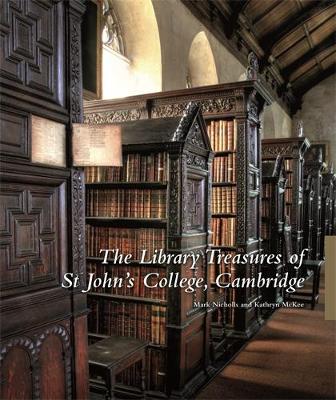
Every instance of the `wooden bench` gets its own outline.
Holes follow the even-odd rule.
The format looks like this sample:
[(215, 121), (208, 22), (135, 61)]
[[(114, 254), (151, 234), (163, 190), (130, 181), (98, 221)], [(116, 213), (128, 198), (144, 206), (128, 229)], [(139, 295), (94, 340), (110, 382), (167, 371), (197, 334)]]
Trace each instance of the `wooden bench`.
[(90, 385), (90, 389), (105, 394), (105, 399), (115, 399), (116, 376), (136, 363), (141, 362), (141, 389), (142, 397), (144, 396), (145, 384), (146, 362), (146, 350), (148, 342), (133, 338), (128, 337), (112, 336), (95, 343), (89, 347), (89, 363)]

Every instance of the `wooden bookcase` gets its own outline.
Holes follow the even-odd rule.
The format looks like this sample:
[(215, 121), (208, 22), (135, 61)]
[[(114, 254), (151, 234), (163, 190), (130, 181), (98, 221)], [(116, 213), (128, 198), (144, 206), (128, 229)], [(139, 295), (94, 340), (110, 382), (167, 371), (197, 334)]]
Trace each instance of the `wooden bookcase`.
[(301, 252), (303, 244), (303, 193), (304, 177), (303, 173), (304, 155), (306, 151), (310, 146), (308, 139), (304, 137), (290, 138), (268, 139), (262, 139), (262, 156), (263, 160), (275, 160), (279, 154), (284, 158), (285, 168), (287, 179), (287, 183), (285, 193), (285, 213), (289, 218), (292, 230), (292, 244), (293, 252), (298, 254)]
[[(0, 99), (0, 181), (1, 259), (0, 263), (1, 283), (0, 301), (1, 305), (1, 374), (0, 399), (88, 399), (87, 318), (86, 295), (80, 291), (85, 287), (85, 269), (84, 234), (85, 228), (83, 171), (72, 167), (71, 152), (71, 124), (82, 122), (81, 20), (86, 7), (81, 0), (59, 1), (28, 0), (17, 2), (2, 0), (0, 6), (2, 39)], [(66, 289), (61, 287), (64, 274), (73, 274), (78, 277), (79, 287)], [(55, 146), (36, 145), (48, 138)], [(57, 153), (62, 160), (54, 161)], [(38, 119), (39, 127), (32, 122)]]
[[(285, 212), (285, 198), (286, 176), (284, 162), (283, 158), (278, 156), (276, 160), (264, 160), (262, 163), (262, 185), (261, 224), (261, 235), (263, 242), (263, 250), (265, 254), (281, 254), (284, 261), (284, 234)], [(279, 288), (263, 288), (261, 291), (263, 302), (274, 303), (279, 303), (284, 300), (283, 289)], [(272, 278), (283, 275), (284, 269), (284, 262), (277, 265), (270, 265), (266, 264), (262, 265), (261, 270), (263, 276)]]
[(336, 235), (336, 174), (334, 174), (333, 177), (333, 181), (332, 200), (332, 221), (330, 231), (330, 235)]
[(308, 248), (308, 253), (305, 257), (305, 259), (312, 259), (313, 245), (313, 231), (314, 219), (313, 221), (314, 212), (313, 208), (314, 204), (314, 198), (313, 181), (311, 175), (306, 175), (304, 178), (304, 184), (303, 207), (303, 248)]
[[(305, 228), (304, 233), (304, 247), (309, 248), (309, 259), (316, 260), (320, 260), (321, 232), (321, 203), (322, 181), (322, 170), (323, 166), (322, 153), (322, 148), (315, 146), (308, 149), (304, 156), (305, 160), (304, 165), (304, 176), (308, 185), (307, 191), (309, 191), (305, 197), (304, 206), (306, 210), (304, 217)], [(308, 222), (309, 226), (305, 226)]]
[(325, 236), (332, 233), (333, 216), (334, 202), (333, 204), (334, 184), (334, 174), (332, 170), (328, 169), (327, 171), (322, 174), (322, 193), (321, 216), (321, 254), (320, 259), (324, 259), (324, 254)]
[[(236, 171), (229, 181), (222, 174), (213, 186), (213, 194), (220, 189), (233, 188), (236, 202), (229, 212), (215, 213), (212, 220), (219, 220), (224, 230), (223, 221), (230, 221), (234, 228), (230, 227), (231, 243), (227, 245), (227, 236), (221, 242), (214, 231), (213, 241), (220, 244), (214, 247), (219, 251), (240, 254), (254, 252), (261, 252), (260, 239), (260, 221), (261, 161), (259, 115), (265, 102), (271, 103), (271, 97), (259, 80), (232, 83), (130, 97), (123, 99), (86, 102), (84, 106), (85, 110), (85, 121), (91, 123), (107, 123), (143, 119), (153, 119), (172, 116), (181, 116), (189, 100), (199, 102), (208, 127), (209, 133), (215, 126), (232, 124), (237, 144), (231, 149), (216, 148), (214, 165), (222, 158), (229, 159)], [(237, 307), (233, 309), (213, 306), (213, 319), (211, 341), (216, 341), (215, 350), (221, 351), (221, 344), (229, 336), (239, 338), (248, 338), (258, 329), (260, 320), (259, 310), (253, 307)], [(214, 286), (210, 294), (212, 300), (234, 301), (238, 304), (251, 303), (260, 299), (259, 290), (254, 288), (220, 289)], [(226, 272), (232, 273), (231, 278), (256, 276), (260, 269), (260, 265), (236, 264), (226, 266)], [(210, 265), (209, 270), (211, 279), (224, 269), (222, 265)], [(217, 223), (212, 221), (212, 227)]]
[[(106, 272), (118, 277), (126, 277), (128, 272), (136, 278), (134, 287), (108, 288), (91, 291), (88, 295), (88, 301), (91, 312), (89, 319), (90, 340), (96, 340), (107, 335), (132, 336), (149, 341), (148, 366), (146, 384), (148, 394), (153, 396), (172, 395), (184, 397), (191, 394), (208, 379), (210, 315), (205, 307), (197, 307), (196, 302), (205, 303), (208, 299), (208, 292), (199, 287), (194, 293), (187, 293), (183, 288), (171, 287), (152, 289), (146, 288), (143, 283), (144, 276), (155, 272), (160, 279), (179, 274), (179, 278), (202, 278), (208, 284), (208, 271), (206, 253), (210, 236), (208, 229), (209, 223), (211, 179), (210, 174), (212, 155), (210, 144), (199, 106), (190, 104), (182, 117), (169, 118), (121, 123), (123, 151), (123, 167), (86, 167), (87, 226), (86, 241), (88, 271), (101, 278)], [(147, 259), (154, 254), (156, 249), (175, 255), (192, 252), (200, 255), (196, 270), (191, 270), (189, 261), (186, 266), (170, 263), (140, 264), (141, 250), (148, 250)], [(128, 265), (102, 264), (101, 248), (119, 249), (122, 254), (133, 254), (133, 261)], [(130, 373), (120, 381), (124, 384), (133, 385), (135, 377)]]

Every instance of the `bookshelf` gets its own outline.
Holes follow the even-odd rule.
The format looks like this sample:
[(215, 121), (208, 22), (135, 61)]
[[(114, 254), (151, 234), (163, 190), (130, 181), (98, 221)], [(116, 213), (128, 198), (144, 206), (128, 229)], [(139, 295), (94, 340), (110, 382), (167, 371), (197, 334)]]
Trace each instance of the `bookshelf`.
[(336, 235), (336, 174), (333, 174), (333, 181), (332, 200), (332, 222), (331, 224), (330, 235)]
[(284, 158), (284, 162), (287, 179), (287, 183), (285, 193), (285, 215), (289, 216), (289, 220), (292, 230), (292, 243), (293, 253), (300, 253), (303, 246), (303, 194), (304, 176), (303, 172), (304, 154), (310, 146), (309, 140), (304, 137), (289, 137), (291, 138), (265, 139), (262, 140), (262, 156), (263, 160), (275, 160), (279, 154)]
[[(208, 292), (198, 288), (194, 293), (186, 293), (184, 288), (174, 284), (176, 275), (184, 279), (201, 278), (208, 283), (208, 270), (206, 256), (210, 235), (208, 230), (210, 205), (209, 194), (211, 182), (210, 173), (212, 154), (206, 128), (198, 106), (190, 103), (182, 117), (156, 119), (121, 123), (123, 152), (123, 167), (87, 167), (85, 171), (86, 183), (86, 238), (87, 272), (102, 281), (107, 272), (117, 282), (109, 287), (95, 287), (88, 293), (89, 317), (89, 338), (91, 343), (110, 335), (137, 337), (149, 342), (146, 381), (147, 396), (158, 397), (176, 395), (183, 397), (191, 394), (208, 379), (210, 314), (205, 308), (195, 306), (195, 302), (207, 302)], [(190, 263), (179, 265), (172, 262), (161, 262), (157, 257), (159, 249), (176, 256), (192, 252), (201, 255), (194, 270), (190, 269)], [(139, 377), (136, 372), (127, 371), (118, 378), (119, 385), (135, 386)], [(157, 275), (147, 283), (163, 280), (170, 282), (172, 287), (147, 288), (144, 284), (144, 279), (149, 273)], [(109, 253), (105, 265), (99, 252), (100, 248), (119, 249), (119, 253)], [(133, 286), (119, 284), (120, 279), (126, 281), (130, 276), (135, 278)], [(121, 254), (132, 254), (132, 260), (121, 259)], [(117, 258), (121, 263), (114, 263)]]
[(332, 228), (333, 206), (334, 181), (334, 175), (333, 171), (329, 168), (322, 175), (322, 193), (321, 216), (321, 259), (324, 259), (324, 252), (325, 236), (331, 234)]
[[(263, 250), (265, 254), (282, 254), (284, 257), (284, 234), (285, 212), (285, 199), (286, 175), (283, 157), (277, 157), (276, 160), (263, 160), (262, 165), (262, 185), (261, 224), (261, 235), (263, 242)], [(283, 289), (279, 288), (263, 288), (261, 291), (262, 297), (262, 301), (270, 303), (278, 303), (282, 302), (284, 298)], [(261, 268), (264, 277), (274, 278), (278, 275), (283, 275), (284, 269), (284, 263), (273, 265), (269, 265), (265, 263)], [(265, 309), (266, 314), (270, 309)]]
[(309, 259), (316, 260), (320, 260), (321, 232), (321, 202), (322, 180), (322, 170), (323, 166), (322, 153), (322, 149), (316, 145), (311, 148), (309, 148), (305, 154), (304, 171), (304, 175), (307, 182), (311, 187), (306, 189), (311, 191), (310, 195), (307, 193), (306, 199), (307, 203), (305, 202), (306, 213), (304, 213), (304, 222), (310, 226), (305, 226), (304, 248), (305, 247), (309, 248)]
[(314, 205), (314, 196), (313, 183), (312, 176), (309, 174), (305, 176), (304, 181), (303, 209), (303, 248), (308, 248), (308, 253), (304, 259), (312, 259), (313, 245), (313, 231), (314, 219), (313, 221), (314, 213), (313, 207)]
[[(227, 253), (238, 254), (253, 252), (261, 252), (260, 239), (260, 196), (261, 176), (260, 172), (261, 162), (259, 116), (265, 102), (271, 103), (271, 97), (260, 81), (243, 81), (232, 83), (128, 97), (124, 99), (92, 101), (84, 103), (85, 113), (85, 121), (91, 123), (108, 123), (116, 121), (151, 119), (181, 115), (188, 101), (198, 101), (201, 107), (214, 153), (212, 194), (214, 198), (211, 225), (213, 232), (214, 249)], [(228, 337), (247, 339), (260, 327), (260, 311), (253, 307), (231, 309), (213, 306), (212, 311), (212, 325), (211, 334), (212, 352), (218, 354), (225, 351), (225, 345)], [(212, 289), (209, 295), (212, 300), (235, 301), (240, 304), (254, 302), (261, 298), (259, 291), (254, 289), (234, 288), (221, 289), (211, 284)], [(255, 276), (260, 271), (260, 265), (239, 264), (231, 265), (209, 265), (210, 281), (222, 272), (230, 272), (232, 278)]]

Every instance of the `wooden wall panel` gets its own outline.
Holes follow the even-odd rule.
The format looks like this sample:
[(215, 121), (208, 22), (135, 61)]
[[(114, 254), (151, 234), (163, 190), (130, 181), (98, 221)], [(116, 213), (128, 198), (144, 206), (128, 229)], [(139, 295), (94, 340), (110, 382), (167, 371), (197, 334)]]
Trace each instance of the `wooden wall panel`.
[(6, 84), (14, 88), (26, 91), (33, 95), (38, 93), (47, 99), (61, 105), (65, 102), (58, 95), (64, 91), (58, 87), (63, 82), (64, 66), (62, 58), (62, 42), (57, 33), (63, 31), (63, 20), (60, 7), (51, 0), (33, 0), (27, 1), (19, 0), (15, 2), (1, 1), (0, 10), (1, 20), (0, 51), (2, 59), (0, 70), (0, 76)]
[(31, 370), (31, 358), (27, 350), (18, 345), (10, 350), (5, 357), (2, 364), (3, 372), (1, 389), (1, 399), (11, 399), (24, 400), (33, 398), (33, 382)]
[(62, 267), (62, 261), (59, 256), (61, 249), (62, 221), (65, 217), (60, 208), (65, 196), (64, 190), (60, 187), (21, 184), (3, 183), (0, 190), (0, 201), (2, 205), (0, 212), (0, 229), (1, 233), (0, 246), (2, 256), (0, 262), (2, 296), (17, 294), (32, 288), (36, 285), (47, 287), (59, 284)]
[(28, 127), (28, 115), (25, 113), (12, 112), (5, 108), (6, 107), (1, 107), (0, 114), (0, 130), (1, 134), (0, 141), (0, 154), (8, 154), (20, 157), (27, 158), (29, 157), (29, 150)]
[(65, 370), (65, 366), (63, 358), (63, 348), (61, 340), (56, 335), (50, 335), (44, 342), (41, 348), (40, 367), (40, 388), (41, 398), (47, 400), (62, 399), (66, 399)]
[(204, 357), (203, 347), (204, 337), (204, 329), (202, 325), (198, 331), (193, 332), (191, 335), (187, 337), (186, 341), (185, 350), (185, 369), (186, 379), (191, 378), (201, 367), (202, 361)]
[(88, 392), (89, 374), (88, 376), (87, 361), (88, 357), (87, 346), (88, 339), (87, 330), (87, 319), (86, 315), (75, 318), (74, 322), (75, 340), (74, 344), (76, 349), (75, 354), (76, 378), (76, 391), (78, 399), (84, 399)]
[[(61, 289), (61, 281), (65, 272), (74, 272), (86, 277), (84, 250), (84, 220), (78, 217), (84, 205), (80, 171), (72, 169), (69, 158), (65, 168), (55, 167), (31, 162), (31, 131), (30, 120), (32, 114), (66, 125), (67, 132), (70, 132), (70, 122), (81, 122), (82, 106), (81, 51), (80, 20), (85, 8), (81, 0), (0, 0), (0, 92), (1, 120), (0, 203), (0, 269), (1, 293), (0, 310), (2, 318), (0, 326), (1, 338), (0, 350), (2, 385), (0, 399), (84, 399), (88, 398), (87, 381), (86, 296), (79, 291)], [(75, 315), (82, 318), (82, 324), (74, 324)], [(66, 154), (72, 154), (68, 140)], [(75, 332), (78, 327), (81, 337)], [(78, 182), (72, 177), (78, 175)]]

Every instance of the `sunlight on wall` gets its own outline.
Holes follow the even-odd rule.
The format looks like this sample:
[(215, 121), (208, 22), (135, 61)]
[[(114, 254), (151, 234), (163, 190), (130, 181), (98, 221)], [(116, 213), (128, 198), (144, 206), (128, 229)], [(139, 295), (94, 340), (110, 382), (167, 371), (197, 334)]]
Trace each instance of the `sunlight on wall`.
[(131, 89), (133, 85), (133, 81), (132, 74), (129, 61), (127, 58), (105, 46), (103, 46), (103, 50), (102, 71), (103, 76), (102, 95), (103, 99), (109, 99), (113, 98), (124, 97)]
[(188, 79), (192, 87), (205, 86), (207, 85), (218, 84), (218, 79), (216, 67), (214, 57), (211, 48), (210, 44), (204, 31), (197, 34), (193, 40), (190, 48), (188, 60)]
[(125, 49), (125, 54), (127, 58), (121, 57), (113, 52), (103, 49), (103, 98), (106, 99), (160, 91), (162, 90), (162, 71), (160, 38), (156, 19), (151, 0), (113, 0), (113, 8), (118, 16), (121, 28)]

